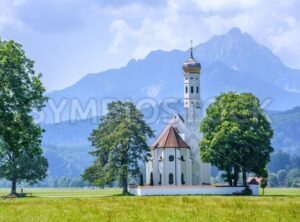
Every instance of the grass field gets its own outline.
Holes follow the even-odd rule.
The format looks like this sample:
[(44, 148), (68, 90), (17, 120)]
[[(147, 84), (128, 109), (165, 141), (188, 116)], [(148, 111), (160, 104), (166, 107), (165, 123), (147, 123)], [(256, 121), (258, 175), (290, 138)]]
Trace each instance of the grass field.
[[(59, 189), (39, 188), (26, 188), (25, 187), (24, 192), (28, 193), (32, 193), (34, 197), (39, 198), (56, 198), (54, 197), (61, 198), (78, 198), (89, 197), (87, 198), (94, 197), (98, 197), (109, 196), (118, 195), (121, 193), (121, 189), (104, 189), (106, 190), (98, 189), (76, 189), (78, 188), (70, 189)], [(0, 196), (3, 195), (7, 194), (11, 191), (8, 189), (1, 189), (0, 187)], [(16, 191), (20, 193), (20, 190)], [(26, 198), (27, 201), (30, 198)]]
[[(282, 221), (288, 221), (295, 222), (300, 221), (300, 189), (266, 189), (265, 196), (255, 197), (221, 196), (182, 196), (148, 197), (120, 196), (120, 189), (93, 190), (71, 189), (26, 189), (25, 192), (32, 192), (35, 197), (6, 200), (0, 200), (0, 221), (3, 222), (15, 221), (91, 221), (173, 221), (245, 221), (265, 222)], [(0, 195), (9, 193), (7, 189), (0, 189)]]

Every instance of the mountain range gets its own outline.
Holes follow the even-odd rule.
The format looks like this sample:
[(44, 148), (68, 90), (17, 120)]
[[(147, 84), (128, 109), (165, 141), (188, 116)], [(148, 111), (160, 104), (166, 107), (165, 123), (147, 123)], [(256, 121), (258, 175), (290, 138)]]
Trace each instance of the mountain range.
[[(202, 64), (201, 79), (201, 95), (204, 102), (212, 99), (222, 92), (230, 91), (243, 92), (252, 92), (259, 97), (267, 109), (276, 110), (283, 110), (290, 109), (298, 105), (300, 100), (300, 71), (286, 67), (277, 56), (272, 53), (269, 49), (258, 43), (248, 33), (243, 33), (237, 28), (233, 28), (227, 33), (223, 35), (213, 37), (205, 43), (199, 45), (194, 48), (194, 56)], [(150, 53), (143, 59), (139, 60), (130, 60), (126, 66), (119, 69), (108, 70), (100, 73), (89, 74), (70, 87), (57, 91), (51, 92), (47, 94), (53, 104), (60, 104), (64, 103), (63, 110), (58, 119), (53, 117), (53, 109), (49, 104), (44, 110), (46, 118), (45, 122), (49, 123), (67, 120), (75, 118), (70, 115), (75, 99), (80, 103), (83, 108), (89, 105), (89, 102), (93, 99), (99, 103), (100, 100), (119, 99), (130, 99), (137, 101), (142, 98), (149, 98), (154, 99), (158, 102), (162, 101), (167, 98), (182, 98), (183, 92), (183, 77), (182, 66), (183, 62), (189, 58), (189, 51), (182, 51), (178, 50), (168, 51), (157, 50)], [(102, 114), (98, 109), (96, 113), (90, 115), (98, 116)]]
[[(127, 65), (119, 69), (112, 69), (99, 73), (89, 74), (70, 87), (61, 90), (48, 93), (49, 102), (44, 111), (46, 119), (42, 125), (46, 132), (43, 138), (43, 143), (45, 154), (49, 160), (50, 165), (49, 176), (61, 176), (65, 175), (74, 176), (80, 175), (85, 167), (91, 163), (92, 157), (87, 153), (92, 150), (87, 138), (92, 130), (99, 124), (99, 116), (105, 114), (105, 106), (110, 99), (131, 99), (136, 102), (143, 99), (155, 103), (155, 107), (161, 107), (161, 103), (169, 98), (175, 98), (175, 111), (181, 112), (180, 100), (183, 95), (183, 82), (182, 63), (189, 58), (190, 50), (184, 51), (178, 50), (166, 51), (158, 50), (150, 53), (143, 59), (129, 61)], [(194, 56), (202, 65), (201, 78), (201, 95), (204, 107), (216, 96), (223, 92), (233, 91), (238, 92), (252, 92), (260, 98), (264, 109), (273, 111), (267, 111), (275, 131), (273, 144), (276, 149), (282, 149), (291, 153), (300, 153), (300, 147), (298, 139), (300, 123), (297, 118), (300, 113), (300, 109), (295, 107), (300, 105), (300, 71), (285, 66), (277, 56), (264, 46), (258, 43), (248, 34), (243, 32), (237, 28), (233, 28), (226, 34), (212, 37), (209, 41), (194, 47)], [(170, 113), (160, 113), (157, 119), (150, 123), (158, 134), (163, 125), (163, 116), (167, 117)], [(61, 113), (54, 115), (53, 104), (63, 104)], [(81, 107), (81, 115), (77, 115), (79, 111), (74, 112), (74, 108)], [(151, 111), (144, 109), (145, 116)], [(93, 105), (97, 108), (95, 112)]]

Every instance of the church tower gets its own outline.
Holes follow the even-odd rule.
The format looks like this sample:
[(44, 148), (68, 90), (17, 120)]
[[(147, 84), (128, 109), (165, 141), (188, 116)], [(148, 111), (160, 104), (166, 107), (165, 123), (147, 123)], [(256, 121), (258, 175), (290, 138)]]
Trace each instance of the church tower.
[(191, 45), (190, 52), (190, 58), (183, 64), (184, 80), (184, 103), (185, 117), (183, 118), (176, 112), (157, 139), (152, 147), (152, 158), (147, 163), (147, 175), (146, 180), (148, 184), (152, 180), (155, 185), (195, 185), (210, 184), (211, 167), (210, 164), (202, 162), (200, 158), (200, 152), (198, 146), (199, 141), (201, 138), (201, 134), (199, 131), (199, 127), (201, 120), (200, 87), (200, 75), (201, 67), (200, 63), (195, 60), (193, 54), (193, 48)]
[(199, 127), (200, 119), (200, 110), (201, 112), (200, 105), (200, 77), (201, 65), (194, 59), (193, 52), (193, 47), (191, 44), (190, 53), (190, 58), (183, 64), (184, 78), (184, 99), (185, 119), (186, 125), (192, 128), (196, 127), (198, 128)]
[(192, 169), (192, 185), (210, 184), (210, 164), (204, 163), (200, 160), (199, 150), (198, 145), (199, 140), (201, 139), (201, 135), (199, 131), (199, 126), (201, 121), (200, 86), (200, 75), (201, 67), (200, 63), (196, 61), (193, 55), (193, 46), (191, 46), (190, 51), (190, 58), (183, 64), (184, 78), (184, 99), (185, 121), (185, 139), (191, 147)]

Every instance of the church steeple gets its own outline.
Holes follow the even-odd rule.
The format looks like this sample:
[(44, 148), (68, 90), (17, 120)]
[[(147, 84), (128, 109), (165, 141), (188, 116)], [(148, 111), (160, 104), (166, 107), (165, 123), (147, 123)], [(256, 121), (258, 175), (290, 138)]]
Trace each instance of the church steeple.
[(191, 39), (191, 43), (190, 54), (190, 58), (194, 60), (193, 53), (193, 41)]
[(185, 120), (188, 125), (193, 126), (198, 126), (200, 122), (200, 77), (201, 65), (195, 59), (193, 53), (193, 47), (192, 42), (191, 40), (190, 57), (183, 65), (184, 77), (184, 100), (185, 116)]
[(201, 64), (194, 59), (193, 52), (193, 47), (192, 42), (191, 40), (190, 56), (190, 57), (183, 65), (183, 71), (186, 73), (196, 73), (200, 74), (201, 68)]

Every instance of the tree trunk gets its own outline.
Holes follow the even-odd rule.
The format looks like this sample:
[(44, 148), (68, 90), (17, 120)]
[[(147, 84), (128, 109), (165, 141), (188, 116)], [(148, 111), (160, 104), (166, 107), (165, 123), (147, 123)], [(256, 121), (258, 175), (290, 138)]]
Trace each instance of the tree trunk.
[(127, 194), (128, 192), (128, 185), (127, 178), (123, 178), (122, 182), (123, 190), (123, 194)]
[(232, 179), (231, 172), (229, 171), (227, 171), (227, 180), (229, 184), (229, 186), (232, 186)]
[(237, 186), (239, 177), (239, 171), (238, 167), (234, 167), (234, 176), (233, 174), (234, 179), (233, 177), (234, 182), (234, 186)]
[(125, 161), (122, 162), (121, 178), (122, 181), (123, 195), (128, 194), (128, 172), (127, 159), (127, 155)]
[(11, 194), (16, 195), (17, 194), (16, 189), (16, 185), (17, 181), (14, 177), (11, 182), (12, 186), (11, 184)]
[(247, 176), (246, 171), (244, 168), (242, 173), (243, 175), (242, 174), (243, 180), (243, 186), (247, 186)]

